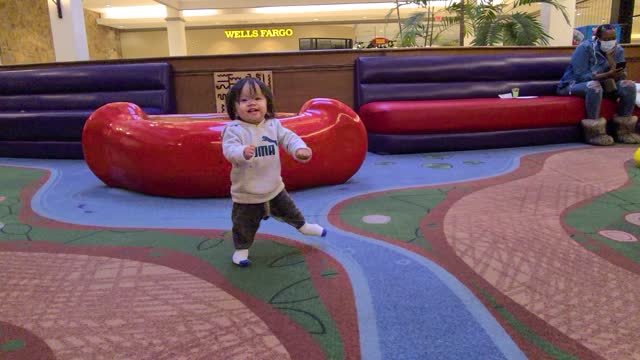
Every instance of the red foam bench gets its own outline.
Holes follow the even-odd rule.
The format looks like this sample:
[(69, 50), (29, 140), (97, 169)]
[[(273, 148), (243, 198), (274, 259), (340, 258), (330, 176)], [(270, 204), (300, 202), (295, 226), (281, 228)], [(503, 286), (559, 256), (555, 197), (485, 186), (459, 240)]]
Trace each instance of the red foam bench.
[[(107, 185), (153, 195), (190, 198), (199, 197), (230, 197), (230, 164), (222, 154), (222, 130), (229, 121), (225, 114), (149, 115), (135, 104), (122, 102), (104, 105), (95, 111), (86, 122), (83, 130), (82, 143), (84, 157), (91, 171)], [(366, 131), (358, 115), (350, 108), (337, 100), (318, 98), (304, 104), (298, 114), (293, 114), (281, 119), (282, 124), (299, 135), (313, 151), (313, 158), (307, 163), (298, 163), (281, 149), (283, 181), (289, 190), (344, 183), (355, 174), (362, 164), (366, 155), (367, 141)]]

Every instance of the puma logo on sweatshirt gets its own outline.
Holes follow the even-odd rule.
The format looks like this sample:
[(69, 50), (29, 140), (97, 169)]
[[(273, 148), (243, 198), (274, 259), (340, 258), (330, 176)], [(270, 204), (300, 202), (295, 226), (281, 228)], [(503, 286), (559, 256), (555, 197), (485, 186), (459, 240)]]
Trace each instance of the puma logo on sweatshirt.
[(266, 145), (264, 146), (257, 146), (256, 149), (254, 156), (255, 157), (272, 156), (276, 154), (276, 146), (274, 145)]
[(278, 145), (277, 141), (270, 138), (266, 136), (262, 136), (262, 141), (265, 141), (270, 142), (276, 145)]

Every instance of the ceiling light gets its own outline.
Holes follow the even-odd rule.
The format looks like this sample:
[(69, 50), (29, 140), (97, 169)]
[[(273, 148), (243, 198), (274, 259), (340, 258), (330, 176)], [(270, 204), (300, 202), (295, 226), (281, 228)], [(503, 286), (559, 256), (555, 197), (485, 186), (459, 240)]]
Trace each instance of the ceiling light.
[(166, 7), (163, 5), (151, 5), (147, 6), (139, 6), (117, 7), (111, 7), (102, 9), (101, 13), (103, 18), (116, 19), (150, 18), (164, 18), (167, 16), (166, 11)]
[[(264, 7), (258, 7), (253, 10), (254, 13), (265, 14), (276, 14), (299, 13), (324, 12), (353, 11), (384, 9), (391, 9), (396, 7), (395, 3), (390, 2), (386, 3), (369, 3), (347, 4), (325, 5), (288, 6)], [(410, 4), (403, 7), (404, 8), (414, 8), (419, 5), (414, 4)], [(442, 0), (440, 1), (432, 1), (432, 3), (445, 3), (446, 1)]]
[(209, 16), (213, 16), (219, 14), (219, 11), (215, 9), (197, 9), (195, 10), (182, 10), (182, 15), (186, 17)]

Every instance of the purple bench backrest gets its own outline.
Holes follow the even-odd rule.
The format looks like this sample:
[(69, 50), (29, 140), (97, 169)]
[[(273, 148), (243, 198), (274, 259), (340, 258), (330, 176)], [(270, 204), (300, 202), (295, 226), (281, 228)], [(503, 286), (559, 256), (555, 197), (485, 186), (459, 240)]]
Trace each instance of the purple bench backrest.
[(440, 99), (479, 98), (496, 98), (498, 94), (510, 92), (513, 87), (520, 87), (520, 95), (555, 95), (556, 86), (570, 60), (570, 55), (435, 55), (433, 56), (392, 56), (358, 57), (355, 66), (355, 109), (369, 102), (384, 101)]
[(135, 64), (86, 65), (36, 69), (0, 71), (0, 111), (30, 111), (53, 110), (94, 110), (107, 103), (119, 101), (132, 102), (155, 113), (175, 113), (175, 105), (171, 66), (167, 63), (141, 63)]

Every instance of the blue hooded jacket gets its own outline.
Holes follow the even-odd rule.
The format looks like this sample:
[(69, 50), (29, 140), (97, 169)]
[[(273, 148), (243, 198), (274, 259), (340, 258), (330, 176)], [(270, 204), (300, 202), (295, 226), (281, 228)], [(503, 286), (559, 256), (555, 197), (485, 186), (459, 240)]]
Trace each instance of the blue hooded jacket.
[[(578, 83), (587, 82), (593, 80), (596, 74), (606, 72), (610, 70), (609, 64), (604, 53), (600, 49), (600, 45), (598, 40), (586, 40), (577, 46), (572, 55), (570, 64), (565, 71), (558, 86), (560, 89), (574, 83)], [(613, 56), (616, 63), (624, 61), (624, 50), (620, 45), (616, 44)]]

